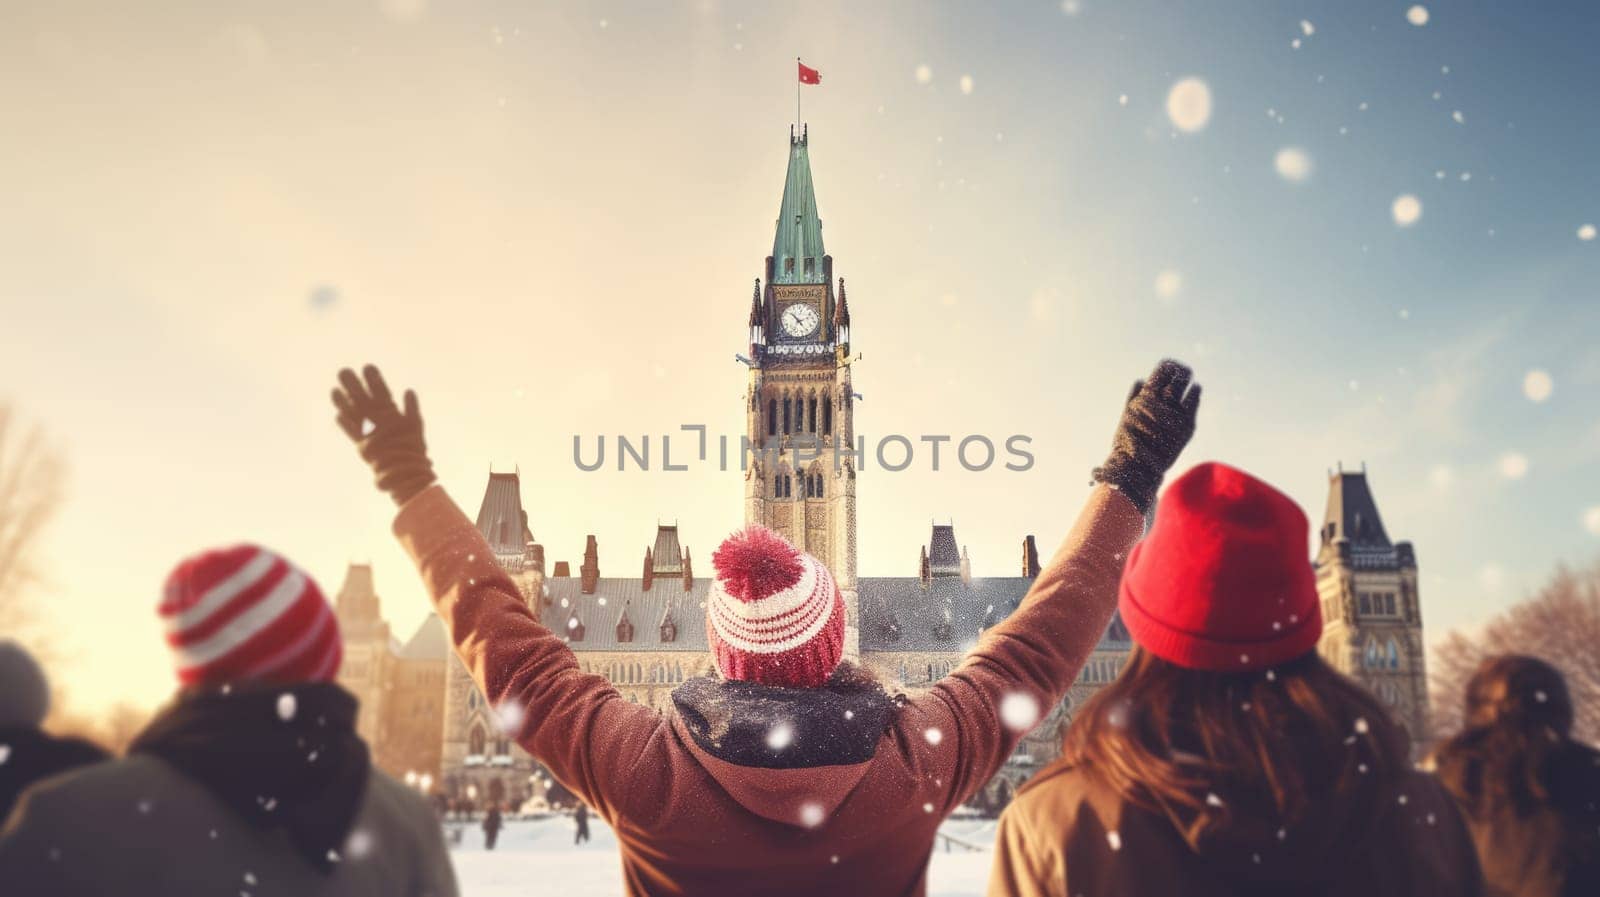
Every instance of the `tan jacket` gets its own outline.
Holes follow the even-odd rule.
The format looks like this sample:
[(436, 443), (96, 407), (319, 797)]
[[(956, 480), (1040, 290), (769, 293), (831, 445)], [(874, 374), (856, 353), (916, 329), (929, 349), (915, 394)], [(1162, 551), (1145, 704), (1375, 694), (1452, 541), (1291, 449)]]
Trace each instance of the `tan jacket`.
[(437, 817), (420, 795), (373, 769), (346, 852), (332, 874), (324, 874), (307, 863), (281, 832), (261, 832), (201, 785), (151, 755), (136, 755), (44, 781), (27, 790), (0, 835), (0, 893), (31, 897), (146, 897), (153, 895), (238, 894), (291, 894), (300, 897), (455, 897), (457, 890)]
[(865, 762), (794, 769), (746, 767), (715, 756), (694, 738), (680, 712), (659, 712), (627, 701), (602, 677), (583, 673), (572, 651), (538, 620), (497, 565), (488, 544), (440, 487), (435, 486), (408, 501), (395, 522), (395, 532), (417, 563), (459, 655), (490, 703), (512, 702), (526, 711), (517, 741), (609, 823), (619, 836), (627, 892), (632, 895), (920, 895), (937, 827), (944, 816), (994, 775), (1022, 736), (1001, 722), (999, 707), (1009, 694), (1047, 710), (1060, 699), (1111, 620), (1124, 555), (1142, 532), (1143, 518), (1126, 498), (1105, 486), (1094, 489), (1076, 525), (1015, 613), (987, 632), (959, 667), (925, 694), (896, 705)]
[(1028, 783), (1001, 817), (989, 890), (990, 897), (1119, 897), (1239, 897), (1291, 895), (1353, 895), (1357, 897), (1482, 897), (1482, 883), (1471, 840), (1453, 802), (1433, 777), (1409, 770), (1399, 789), (1376, 802), (1386, 810), (1378, 818), (1343, 821), (1336, 805), (1328, 805), (1302, 823), (1283, 829), (1261, 820), (1242, 820), (1238, 831), (1224, 833), (1201, 851), (1190, 844), (1167, 817), (1128, 803), (1081, 770), (1059, 760)]

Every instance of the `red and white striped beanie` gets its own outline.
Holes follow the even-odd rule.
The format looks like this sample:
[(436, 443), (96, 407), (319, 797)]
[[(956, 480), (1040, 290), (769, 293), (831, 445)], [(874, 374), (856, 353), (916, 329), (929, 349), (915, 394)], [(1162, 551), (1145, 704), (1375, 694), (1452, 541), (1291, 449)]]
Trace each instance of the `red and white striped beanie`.
[(778, 686), (804, 688), (820, 686), (826, 682), (842, 657), (846, 610), (835, 580), (825, 566), (764, 527), (752, 526), (727, 538), (711, 556), (716, 575), (710, 587), (707, 603), (707, 636), (718, 668), (725, 678)]
[(200, 553), (181, 562), (168, 577), (158, 611), (165, 629), (165, 638), (174, 654), (178, 677), (184, 685), (215, 685), (238, 681), (292, 683), (333, 680), (342, 658), (342, 639), (332, 609), (312, 578), (271, 551), (250, 544)]

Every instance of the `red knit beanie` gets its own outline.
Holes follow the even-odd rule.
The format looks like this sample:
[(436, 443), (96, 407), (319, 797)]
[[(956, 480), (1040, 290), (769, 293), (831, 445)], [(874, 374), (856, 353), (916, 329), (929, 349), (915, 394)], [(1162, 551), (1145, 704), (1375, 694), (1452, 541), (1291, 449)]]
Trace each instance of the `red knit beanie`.
[(336, 620), (325, 598), (311, 577), (270, 551), (249, 544), (210, 551), (183, 560), (168, 577), (159, 609), (169, 646), (174, 653), (179, 681), (186, 685), (215, 685), (238, 681), (261, 681), (287, 684), (333, 680), (342, 658), (342, 641)]
[(1130, 553), (1121, 583), (1119, 611), (1135, 642), (1150, 652), (1183, 668), (1217, 671), (1256, 671), (1298, 657), (1315, 648), (1322, 631), (1320, 605), (1308, 556), (1308, 520), (1292, 499), (1252, 475), (1219, 463), (1203, 463), (1183, 475), (1162, 494), (1150, 533)]
[(716, 665), (726, 679), (805, 689), (826, 683), (842, 656), (845, 616), (843, 599), (833, 578), (825, 566), (764, 527), (752, 526), (728, 538), (711, 556), (716, 575), (707, 599), (707, 634)]

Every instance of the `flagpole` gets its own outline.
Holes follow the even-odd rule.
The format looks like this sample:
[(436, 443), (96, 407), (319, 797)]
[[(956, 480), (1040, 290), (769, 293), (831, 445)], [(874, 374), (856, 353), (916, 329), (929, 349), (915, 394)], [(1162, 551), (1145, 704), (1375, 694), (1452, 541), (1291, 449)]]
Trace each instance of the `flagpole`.
[(798, 68), (801, 63), (801, 57), (797, 56), (796, 84), (797, 92), (797, 114), (796, 125), (797, 131), (802, 128), (801, 119), (801, 84), (798, 75)]

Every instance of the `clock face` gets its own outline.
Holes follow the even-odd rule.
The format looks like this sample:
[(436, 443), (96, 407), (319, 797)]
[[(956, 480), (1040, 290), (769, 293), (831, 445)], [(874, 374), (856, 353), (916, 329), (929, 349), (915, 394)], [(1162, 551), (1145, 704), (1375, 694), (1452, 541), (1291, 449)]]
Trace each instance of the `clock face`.
[(801, 338), (811, 335), (817, 330), (820, 319), (816, 309), (809, 304), (797, 303), (787, 307), (782, 314), (781, 321), (784, 332), (792, 338)]

